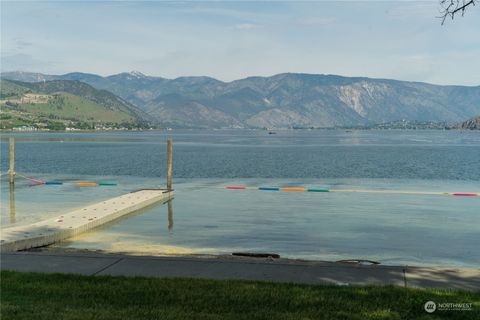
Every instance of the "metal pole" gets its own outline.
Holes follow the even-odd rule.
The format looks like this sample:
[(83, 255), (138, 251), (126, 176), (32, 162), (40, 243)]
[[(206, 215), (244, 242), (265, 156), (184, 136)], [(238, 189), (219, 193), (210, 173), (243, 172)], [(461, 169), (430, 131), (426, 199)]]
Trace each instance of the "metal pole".
[(10, 184), (14, 184), (14, 174), (15, 176), (14, 160), (15, 156), (14, 155), (14, 138), (10, 138), (9, 140), (10, 146), (10, 156), (9, 175), (9, 180)]
[(168, 139), (167, 142), (167, 188), (168, 190), (172, 190), (172, 139)]

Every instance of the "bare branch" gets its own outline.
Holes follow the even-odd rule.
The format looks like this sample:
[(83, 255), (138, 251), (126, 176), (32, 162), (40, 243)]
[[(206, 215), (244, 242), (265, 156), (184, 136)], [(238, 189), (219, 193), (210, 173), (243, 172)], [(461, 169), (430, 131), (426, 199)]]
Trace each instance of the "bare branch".
[(441, 16), (438, 17), (442, 20), (442, 25), (444, 24), (446, 19), (449, 17), (453, 20), (456, 15), (460, 14), (463, 16), (467, 8), (471, 6), (473, 7), (479, 0), (440, 0), (441, 11)]

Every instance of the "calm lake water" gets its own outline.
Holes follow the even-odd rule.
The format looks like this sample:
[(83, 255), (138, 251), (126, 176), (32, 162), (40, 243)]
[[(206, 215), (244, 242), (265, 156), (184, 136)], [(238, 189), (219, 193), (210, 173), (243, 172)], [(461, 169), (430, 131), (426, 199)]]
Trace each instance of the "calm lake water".
[[(69, 184), (61, 186), (35, 186), (18, 176), (12, 203), (6, 176), (2, 176), (2, 191), (1, 220), (2, 228), (18, 224), (26, 224), (60, 214), (68, 210), (144, 187), (154, 187), (164, 183), (166, 168), (166, 138), (174, 138), (174, 176), (175, 200), (143, 211), (59, 245), (68, 248), (81, 248), (128, 252), (173, 253), (229, 253), (233, 251), (267, 251), (294, 258), (333, 260), (352, 258), (375, 259), (385, 264), (409, 264), (480, 266), (480, 197), (461, 197), (391, 193), (297, 193), (258, 191), (253, 188), (264, 186), (286, 187), (291, 186), (349, 189), (449, 192), (480, 192), (480, 133), (467, 131), (347, 131), (339, 130), (279, 131), (272, 136), (263, 131), (220, 130), (216, 131), (187, 130), (165, 132), (16, 134), (16, 172), (40, 180), (83, 181), (116, 181), (119, 185), (111, 187), (80, 188)], [(8, 169), (8, 135), (2, 135), (2, 174)], [(246, 190), (226, 190), (225, 185), (244, 185), (251, 188)]]

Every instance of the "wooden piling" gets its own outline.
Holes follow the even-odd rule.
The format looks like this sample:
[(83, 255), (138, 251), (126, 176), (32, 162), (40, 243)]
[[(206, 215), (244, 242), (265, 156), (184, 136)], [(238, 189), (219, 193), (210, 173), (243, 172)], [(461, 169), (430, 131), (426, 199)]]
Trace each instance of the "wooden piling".
[(172, 190), (172, 139), (168, 139), (167, 142), (167, 188), (168, 190)]
[(16, 221), (15, 198), (15, 189), (14, 184), (10, 184), (9, 187), (10, 205), (10, 224), (14, 224)]
[(10, 138), (9, 140), (10, 146), (10, 154), (9, 173), (9, 180), (10, 184), (14, 184), (14, 177), (15, 173), (14, 164), (14, 138)]
[(171, 200), (167, 202), (168, 208), (168, 230), (171, 231), (173, 227), (173, 200)]

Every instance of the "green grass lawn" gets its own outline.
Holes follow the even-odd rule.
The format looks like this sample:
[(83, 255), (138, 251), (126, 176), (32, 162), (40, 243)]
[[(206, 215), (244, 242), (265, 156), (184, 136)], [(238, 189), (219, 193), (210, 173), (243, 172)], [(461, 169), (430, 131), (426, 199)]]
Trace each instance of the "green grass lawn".
[[(150, 319), (294, 319), (480, 319), (480, 292), (475, 293), (458, 291), (408, 289), (397, 287), (346, 287), (311, 285), (281, 284), (247, 281), (222, 281), (212, 280), (137, 278), (28, 273), (1, 271), (1, 319)], [(424, 311), (424, 303), (430, 300), (440, 303), (444, 302), (473, 303), (472, 311), (439, 311), (429, 314)]]

